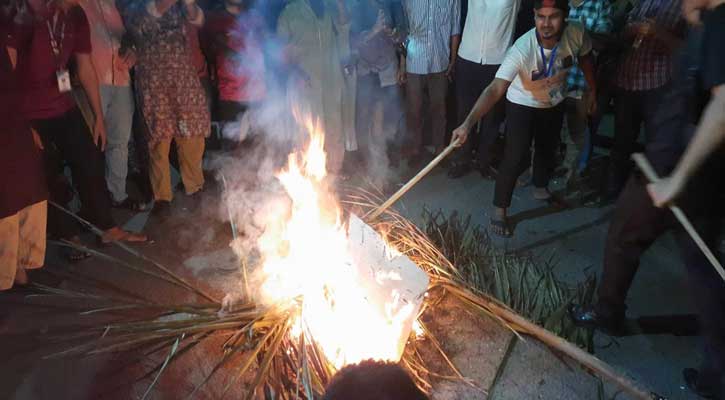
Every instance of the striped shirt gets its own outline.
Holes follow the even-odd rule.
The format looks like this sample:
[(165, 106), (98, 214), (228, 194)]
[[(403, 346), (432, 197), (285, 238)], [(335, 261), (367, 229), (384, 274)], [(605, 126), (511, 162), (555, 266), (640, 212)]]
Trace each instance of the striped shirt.
[(404, 0), (403, 3), (409, 26), (409, 33), (407, 45), (407, 73), (424, 74), (439, 73), (447, 70), (450, 59), (450, 45), (451, 37), (461, 33), (460, 24), (461, 5), (460, 0)]
[[(651, 90), (662, 86), (670, 81), (672, 73), (672, 53), (658, 40), (650, 36), (644, 38), (638, 48), (632, 47), (622, 56), (617, 74), (616, 85), (622, 89), (634, 91)], [(681, 12), (681, 0), (643, 0), (628, 14), (628, 22), (642, 21), (648, 18), (654, 19), (659, 27), (666, 30), (679, 37), (684, 37), (686, 25)]]
[[(579, 22), (584, 28), (588, 32), (598, 33), (602, 34), (611, 33), (613, 27), (612, 14), (612, 9), (609, 0), (585, 0), (577, 6), (570, 2), (570, 9), (568, 17), (568, 21)], [(576, 64), (570, 71), (567, 79), (568, 93), (568, 97), (576, 98), (580, 98), (587, 87), (586, 79), (581, 69)]]

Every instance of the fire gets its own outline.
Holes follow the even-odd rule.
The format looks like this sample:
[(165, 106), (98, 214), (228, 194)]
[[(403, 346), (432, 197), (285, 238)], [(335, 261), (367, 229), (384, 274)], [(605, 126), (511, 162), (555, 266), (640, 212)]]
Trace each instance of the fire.
[[(368, 359), (398, 361), (401, 352), (400, 339), (416, 310), (413, 304), (402, 301), (399, 293), (392, 291), (382, 310), (372, 302), (349, 250), (349, 238), (341, 219), (341, 211), (333, 196), (325, 190), (325, 168), (324, 135), (318, 123), (309, 118), (297, 116), (309, 136), (306, 150), (289, 155), (287, 167), (278, 173), (277, 177), (292, 201), (291, 212), (280, 223), (266, 230), (258, 244), (264, 259), (263, 267), (264, 281), (261, 288), (263, 299), (274, 304), (298, 306), (299, 312), (290, 334), (298, 336), (304, 332), (316, 342), (332, 365), (338, 368)], [(377, 273), (373, 280), (382, 285), (387, 281), (403, 280), (397, 273)]]

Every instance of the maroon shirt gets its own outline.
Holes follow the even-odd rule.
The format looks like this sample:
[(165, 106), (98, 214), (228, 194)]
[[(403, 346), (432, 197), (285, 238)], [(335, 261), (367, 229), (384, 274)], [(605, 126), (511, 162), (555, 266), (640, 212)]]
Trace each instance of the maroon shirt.
[(67, 69), (72, 56), (76, 54), (90, 54), (91, 46), (89, 24), (83, 9), (79, 6), (75, 6), (66, 12), (61, 11), (55, 25), (56, 31), (54, 35), (60, 43), (60, 53), (57, 58), (52, 51), (48, 21), (52, 29), (55, 9), (51, 8), (45, 12), (39, 12), (35, 14), (32, 23), (18, 27), (17, 43), (13, 44), (19, 49), (18, 64), (17, 68), (22, 88), (24, 92), (24, 99), (20, 107), (22, 113), (29, 119), (33, 120), (57, 117), (74, 108), (76, 104), (70, 92), (60, 93), (58, 88), (56, 72), (61, 69)]
[(43, 171), (41, 152), (34, 144), (29, 124), (18, 111), (18, 106), (22, 98), (21, 93), (17, 86), (17, 78), (12, 70), (7, 50), (9, 29), (12, 25), (0, 14), (0, 122), (0, 179), (0, 218), (8, 217), (28, 206), (47, 199), (46, 184)]

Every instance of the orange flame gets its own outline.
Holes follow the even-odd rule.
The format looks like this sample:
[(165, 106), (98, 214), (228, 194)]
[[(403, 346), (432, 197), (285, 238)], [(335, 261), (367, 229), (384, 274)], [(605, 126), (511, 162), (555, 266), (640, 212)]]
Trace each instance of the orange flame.
[[(296, 114), (297, 119), (310, 136), (306, 151), (289, 155), (287, 168), (278, 173), (277, 177), (292, 201), (292, 209), (288, 219), (266, 231), (257, 243), (264, 258), (263, 270), (264, 280), (261, 290), (264, 299), (274, 304), (288, 305), (298, 303), (300, 312), (291, 331), (292, 335), (299, 336), (303, 330), (310, 335), (322, 350), (330, 363), (337, 368), (368, 359), (397, 361), (399, 356), (398, 342), (406, 319), (410, 318), (415, 306), (401, 303), (396, 296), (383, 312), (371, 305), (348, 250), (348, 237), (340, 221), (340, 209), (324, 189), (325, 168), (324, 135), (319, 124), (310, 117), (302, 117)], [(390, 275), (374, 277), (381, 280), (401, 278)]]

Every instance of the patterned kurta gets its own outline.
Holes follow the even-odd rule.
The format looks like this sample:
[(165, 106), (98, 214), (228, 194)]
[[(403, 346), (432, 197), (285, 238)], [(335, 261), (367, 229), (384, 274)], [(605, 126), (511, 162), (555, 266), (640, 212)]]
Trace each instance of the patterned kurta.
[(137, 5), (129, 6), (124, 13), (127, 29), (132, 36), (136, 49), (138, 59), (135, 72), (135, 84), (138, 104), (148, 128), (149, 141), (152, 145), (161, 140), (177, 137), (208, 136), (210, 132), (210, 115), (207, 105), (206, 96), (196, 72), (186, 42), (186, 20), (181, 5), (177, 3), (161, 16), (154, 16), (142, 1)]

